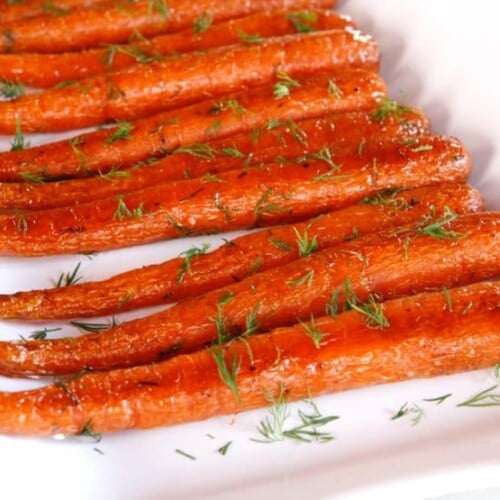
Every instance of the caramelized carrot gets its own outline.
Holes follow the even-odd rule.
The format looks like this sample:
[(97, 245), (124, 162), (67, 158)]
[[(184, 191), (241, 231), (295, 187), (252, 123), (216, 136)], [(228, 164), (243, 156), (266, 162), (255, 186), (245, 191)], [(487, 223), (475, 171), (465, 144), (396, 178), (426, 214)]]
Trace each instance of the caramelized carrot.
[(166, 183), (121, 195), (74, 206), (0, 216), (0, 252), (4, 254), (31, 255), (44, 255), (57, 253), (88, 252), (116, 248), (197, 233), (210, 233), (299, 221), (335, 209), (351, 204), (380, 189), (405, 186), (414, 187), (445, 182), (464, 182), (469, 175), (470, 159), (468, 152), (457, 140), (435, 136), (420, 138), (420, 148), (399, 145), (395, 148), (382, 149), (374, 160), (366, 165), (362, 157), (345, 157), (338, 166), (322, 159), (224, 172), (216, 176)]
[[(169, 309), (147, 317), (120, 324), (100, 333), (54, 340), (0, 342), (0, 373), (11, 375), (75, 373), (83, 369), (98, 370), (148, 363), (179, 353), (195, 350), (211, 342), (242, 333), (250, 329), (252, 333), (290, 324), (325, 312), (325, 308), (335, 312), (353, 293), (362, 301), (368, 300), (370, 293), (376, 293), (376, 297), (385, 299), (435, 288), (456, 286), (494, 277), (500, 273), (500, 213), (479, 213), (465, 215), (445, 224), (436, 219), (414, 230), (405, 226), (396, 232), (393, 228), (388, 234), (368, 235), (276, 268), (253, 275), (240, 282), (181, 302)], [(437, 223), (444, 232), (437, 238), (434, 230)]]
[[(275, 99), (269, 86), (206, 101), (173, 111), (163, 113), (129, 124), (121, 124), (125, 133), (120, 134), (120, 127), (109, 130), (103, 130), (75, 137), (71, 139), (20, 151), (0, 153), (0, 179), (9, 181), (22, 179), (21, 172), (27, 172), (41, 178), (83, 176), (89, 173), (106, 172), (116, 166), (130, 165), (153, 156), (161, 156), (170, 153), (180, 145), (206, 141), (215, 137), (222, 138), (245, 131), (275, 128), (281, 124), (294, 120), (322, 116), (330, 112), (337, 112), (373, 109), (385, 90), (385, 86), (379, 75), (361, 70), (356, 70), (333, 75), (320, 74), (298, 79), (302, 87), (294, 89), (290, 98)], [(328, 92), (329, 80), (333, 80), (342, 93), (339, 98)], [(402, 119), (405, 113), (398, 113)]]
[(167, 56), (174, 56), (183, 53), (246, 42), (244, 34), (259, 34), (262, 38), (297, 33), (297, 22), (302, 30), (304, 24), (314, 30), (342, 29), (346, 27), (356, 28), (354, 23), (349, 19), (331, 11), (315, 10), (306, 13), (307, 20), (312, 18), (310, 23), (303, 20), (304, 12), (282, 11), (261, 12), (245, 17), (211, 25), (202, 31), (203, 26), (195, 26), (181, 32), (158, 36), (148, 40), (141, 40), (123, 45), (112, 44), (107, 47), (78, 52), (69, 52), (61, 54), (40, 54), (36, 53), (0, 54), (0, 80), (21, 82), (29, 86), (45, 88), (64, 82), (77, 80), (109, 71), (123, 68), (137, 63), (147, 64)]
[(258, 133), (258, 138), (255, 132), (237, 135), (227, 138), (184, 146), (175, 150), (173, 154), (160, 159), (154, 158), (139, 164), (142, 168), (116, 169), (94, 177), (54, 182), (39, 182), (43, 179), (35, 174), (31, 180), (29, 171), (24, 174), (29, 182), (0, 183), (0, 208), (33, 210), (59, 207), (101, 199), (113, 195), (132, 191), (170, 181), (216, 174), (226, 171), (274, 161), (283, 161), (299, 157), (312, 158), (323, 157), (334, 163), (351, 154), (371, 160), (388, 141), (409, 142), (414, 149), (418, 147), (418, 135), (428, 131), (427, 118), (419, 111), (405, 108), (405, 113), (389, 116), (383, 121), (372, 120), (372, 113), (356, 112), (330, 115), (322, 118), (295, 123), (287, 120), (271, 130), (266, 128)]
[(335, 317), (324, 316), (314, 320), (314, 329), (322, 335), (316, 345), (306, 331), (307, 324), (273, 330), (267, 334), (248, 337), (245, 342), (233, 342), (222, 351), (226, 366), (235, 359), (239, 367), (232, 390), (221, 380), (214, 357), (214, 350), (204, 350), (182, 355), (156, 364), (83, 375), (75, 379), (34, 390), (0, 394), (0, 432), (6, 434), (34, 435), (77, 434), (90, 425), (96, 433), (177, 424), (268, 405), (269, 392), (276, 398), (285, 393), (288, 401), (375, 384), (447, 374), (491, 366), (498, 361), (500, 350), (500, 286), (496, 283), (479, 283), (450, 290), (448, 298), (441, 292), (421, 293), (415, 296), (389, 300), (383, 304), (383, 313), (389, 324), (386, 328), (374, 328), (368, 324), (364, 315), (357, 311), (347, 311)]
[(148, 0), (138, 0), (132, 3), (95, 5), (84, 9), (79, 9), (61, 16), (45, 16), (0, 24), (0, 52), (43, 52), (47, 53), (71, 51), (98, 46), (104, 43), (116, 43), (125, 42), (137, 33), (142, 37), (149, 37), (163, 33), (173, 32), (191, 27), (199, 18), (208, 14), (215, 22), (240, 17), (264, 10), (313, 8), (330, 8), (336, 0), (253, 0), (249, 3), (238, 0), (199, 0), (195, 2), (187, 2), (183, 0), (159, 0), (155, 2)]
[(332, 317), (325, 316), (315, 319), (314, 327), (321, 335), (319, 344), (314, 344), (303, 325), (276, 329), (267, 334), (248, 337), (245, 342), (233, 342), (222, 351), (226, 367), (232, 359), (237, 361), (239, 369), (234, 379), (235, 386), (232, 391), (221, 379), (213, 356), (214, 350), (205, 350), (179, 356), (160, 363), (101, 373), (90, 373), (73, 380), (29, 391), (0, 394), (0, 433), (27, 435), (77, 434), (90, 425), (97, 433), (178, 424), (268, 405), (269, 392), (277, 399), (284, 393), (287, 401), (376, 384), (447, 374), (491, 366), (498, 361), (500, 350), (500, 285), (496, 283), (479, 283), (450, 290), (448, 299), (442, 292), (425, 293), (391, 300), (383, 303), (383, 312), (389, 324), (386, 328), (374, 328), (368, 324), (364, 315), (354, 310)]
[[(0, 103), (0, 133), (14, 133), (17, 125), (25, 132), (47, 132), (101, 124), (114, 120), (125, 120), (136, 119), (154, 113), (187, 105), (207, 97), (217, 97), (237, 90), (245, 86), (270, 85), (276, 79), (285, 81), (284, 85), (299, 85), (288, 74), (313, 74), (319, 72), (340, 71), (355, 67), (378, 68), (379, 48), (369, 37), (362, 36), (357, 32), (332, 30), (323, 32), (305, 33), (265, 39), (261, 44), (237, 45), (215, 48), (199, 54), (185, 54), (172, 59), (159, 60), (147, 65), (139, 64), (105, 74), (81, 80), (74, 85), (60, 89), (48, 90), (40, 94), (27, 95), (14, 100)], [(315, 54), (305, 58), (304, 54)]]
[(64, 318), (112, 314), (136, 308), (177, 301), (204, 293), (242, 279), (250, 274), (255, 262), (259, 262), (259, 272), (288, 263), (300, 257), (362, 235), (380, 231), (389, 227), (415, 223), (443, 213), (445, 207), (458, 214), (477, 211), (482, 208), (481, 196), (477, 190), (464, 184), (446, 184), (390, 193), (382, 192), (365, 199), (362, 203), (345, 208), (302, 223), (272, 228), (236, 238), (208, 254), (203, 254), (203, 248), (160, 264), (147, 266), (120, 274), (103, 281), (76, 284), (72, 286), (15, 293), (11, 295), (0, 295), (0, 318), (32, 319)]
[(23, 19), (39, 16), (48, 15), (56, 16), (66, 14), (75, 9), (84, 8), (103, 3), (109, 3), (109, 0), (56, 0), (49, 2), (45, 0), (24, 0), (21, 2), (0, 2), (0, 23), (9, 23)]

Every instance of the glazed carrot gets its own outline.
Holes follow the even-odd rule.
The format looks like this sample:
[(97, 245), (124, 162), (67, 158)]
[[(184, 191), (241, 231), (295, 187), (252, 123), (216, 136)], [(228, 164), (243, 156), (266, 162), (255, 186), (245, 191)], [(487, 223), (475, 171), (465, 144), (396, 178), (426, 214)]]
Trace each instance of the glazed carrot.
[(264, 10), (313, 8), (330, 8), (336, 0), (253, 0), (249, 2), (242, 2), (238, 0), (200, 0), (196, 2), (187, 2), (183, 0), (174, 0), (164, 1), (138, 0), (132, 3), (105, 5), (98, 5), (68, 13), (62, 16), (46, 16), (0, 24), (0, 52), (64, 52), (99, 46), (104, 43), (116, 43), (125, 42), (138, 31), (142, 37), (149, 37), (163, 33), (173, 32), (191, 27), (198, 19), (209, 14), (214, 22), (240, 17)]
[[(346, 27), (355, 28), (354, 23), (349, 19), (331, 11), (315, 10), (306, 12), (300, 11), (282, 11), (260, 12), (246, 17), (211, 25), (203, 31), (199, 32), (203, 27), (193, 27), (178, 33), (163, 35), (147, 40), (134, 42), (123, 45), (112, 44), (107, 47), (80, 52), (71, 52), (60, 54), (0, 54), (0, 80), (23, 83), (30, 86), (46, 88), (64, 82), (77, 80), (108, 71), (123, 68), (138, 63), (147, 64), (166, 56), (175, 56), (182, 53), (228, 45), (245, 43), (245, 38), (241, 33), (254, 34), (258, 33), (262, 38), (297, 33), (297, 23), (300, 30), (309, 25), (312, 30), (342, 29)], [(309, 24), (304, 18), (313, 19)]]
[[(461, 285), (497, 276), (500, 272), (500, 213), (479, 213), (459, 216), (457, 220), (445, 223), (450, 217), (430, 220), (413, 231), (410, 227), (389, 230), (389, 234), (371, 234), (273, 269), (252, 275), (242, 281), (181, 302), (169, 309), (147, 317), (120, 324), (100, 333), (56, 340), (0, 342), (0, 373), (10, 375), (75, 373), (82, 369), (99, 370), (147, 363), (160, 360), (178, 353), (192, 351), (222, 337), (226, 339), (250, 329), (252, 333), (290, 324), (324, 313), (325, 309), (336, 311), (353, 292), (362, 301), (367, 301), (371, 292), (384, 299), (431, 289)], [(436, 225), (443, 230), (436, 233)]]
[[(71, 139), (24, 150), (0, 153), (0, 180), (9, 181), (22, 179), (22, 171), (43, 178), (82, 176), (94, 172), (106, 172), (114, 167), (129, 165), (146, 160), (152, 156), (164, 156), (180, 146), (216, 138), (222, 138), (242, 132), (263, 128), (276, 128), (279, 124), (294, 120), (322, 116), (330, 112), (338, 112), (373, 109), (385, 91), (385, 85), (378, 74), (361, 70), (355, 70), (338, 74), (321, 74), (298, 79), (302, 87), (294, 89), (290, 98), (275, 99), (269, 86), (209, 100), (173, 111), (162, 113), (130, 124), (125, 123), (115, 129), (99, 131), (78, 136)], [(328, 92), (329, 80), (334, 81), (341, 93), (340, 98)], [(400, 110), (401, 119), (405, 116)]]
[(21, 2), (15, 2), (9, 3), (4, 1), (0, 3), (0, 23), (9, 23), (23, 19), (44, 15), (53, 16), (62, 15), (79, 8), (84, 8), (103, 3), (110, 3), (109, 0), (56, 0), (49, 2), (42, 0), (24, 0)]
[(58, 253), (87, 252), (116, 248), (193, 234), (210, 233), (299, 221), (335, 209), (351, 204), (379, 189), (404, 186), (413, 187), (445, 182), (464, 182), (470, 172), (470, 158), (464, 147), (454, 139), (428, 136), (420, 138), (420, 148), (401, 147), (382, 149), (377, 157), (367, 164), (359, 157), (348, 156), (337, 166), (323, 160), (265, 166), (225, 172), (213, 177), (171, 182), (116, 196), (74, 206), (0, 216), (0, 252), (4, 254), (31, 255), (44, 255)]
[[(374, 384), (447, 374), (492, 366), (497, 362), (500, 351), (500, 285), (496, 283), (479, 283), (464, 287), (451, 289), (447, 298), (442, 292), (431, 292), (390, 300), (382, 304), (382, 311), (390, 326), (373, 329), (365, 316), (356, 310), (344, 312), (335, 317), (326, 316), (315, 318), (314, 323), (276, 329), (267, 334), (248, 337), (245, 342), (234, 342), (224, 348), (204, 350), (178, 356), (160, 363), (106, 372), (85, 374), (76, 379), (29, 391), (0, 394), (0, 433), (26, 435), (77, 434), (90, 425), (95, 432), (107, 432), (183, 423), (268, 405), (269, 393), (277, 399), (286, 394), (285, 402), (336, 391), (346, 390)], [(221, 353), (225, 366), (235, 359), (239, 367), (232, 389), (221, 380), (214, 357), (217, 352)], [(306, 330), (320, 331), (319, 343), (314, 343)]]
[[(40, 94), (27, 95), (11, 101), (0, 102), (0, 133), (14, 133), (18, 125), (26, 132), (48, 132), (102, 124), (114, 120), (126, 120), (135, 119), (165, 110), (181, 107), (208, 97), (217, 97), (237, 90), (245, 86), (270, 85), (277, 78), (290, 94), (289, 85), (299, 85), (288, 75), (300, 73), (304, 75), (325, 72), (340, 71), (355, 67), (378, 68), (379, 51), (377, 46), (370, 38), (362, 36), (357, 32), (332, 30), (323, 32), (303, 33), (265, 39), (261, 44), (241, 45), (215, 48), (201, 53), (179, 55), (175, 58), (156, 61), (146, 65), (138, 64), (123, 69), (81, 80), (74, 85), (60, 89), (48, 90)], [(304, 54), (314, 54), (314, 57), (304, 57)]]
[(334, 114), (322, 118), (296, 122), (285, 121), (280, 125), (269, 130), (265, 128), (261, 131), (237, 135), (227, 138), (189, 145), (174, 150), (175, 154), (158, 159), (154, 158), (139, 164), (142, 168), (115, 169), (95, 177), (55, 182), (45, 182), (35, 174), (25, 173), (28, 182), (16, 182), (0, 183), (0, 208), (33, 210), (59, 207), (101, 199), (113, 195), (137, 190), (169, 181), (217, 174), (229, 170), (300, 157), (329, 156), (333, 163), (352, 153), (370, 160), (389, 140), (407, 142), (414, 148), (418, 147), (417, 136), (428, 130), (428, 121), (421, 111), (405, 108), (404, 113), (389, 116), (383, 121), (372, 120), (372, 113), (359, 112)]
[(15, 293), (11, 295), (0, 295), (0, 317), (12, 319), (36, 319), (84, 317), (112, 314), (126, 310), (176, 301), (201, 294), (242, 279), (250, 273), (255, 262), (259, 262), (259, 272), (293, 261), (300, 257), (362, 235), (380, 231), (389, 227), (415, 223), (431, 216), (441, 216), (446, 207), (457, 214), (477, 211), (482, 208), (481, 196), (477, 190), (464, 184), (446, 184), (390, 193), (382, 192), (357, 204), (302, 223), (272, 228), (236, 238), (210, 253), (204, 254), (204, 247), (175, 259), (123, 273), (102, 281), (76, 284), (72, 286)]

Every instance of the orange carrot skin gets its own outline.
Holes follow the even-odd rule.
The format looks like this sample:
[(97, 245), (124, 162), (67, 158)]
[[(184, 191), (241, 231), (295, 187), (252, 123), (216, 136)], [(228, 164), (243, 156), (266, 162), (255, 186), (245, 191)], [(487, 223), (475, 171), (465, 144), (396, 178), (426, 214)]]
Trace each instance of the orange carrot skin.
[(270, 393), (277, 397), (284, 390), (288, 401), (371, 385), (446, 374), (492, 366), (500, 356), (500, 288), (498, 283), (477, 283), (448, 291), (453, 307), (449, 310), (444, 294), (440, 292), (425, 293), (388, 301), (383, 305), (384, 313), (390, 324), (389, 328), (375, 329), (367, 325), (364, 317), (356, 311), (348, 311), (336, 317), (323, 317), (315, 319), (315, 325), (323, 334), (319, 348), (314, 345), (302, 326), (279, 328), (267, 334), (248, 337), (246, 343), (234, 342), (226, 350), (226, 364), (233, 357), (241, 362), (236, 381), (241, 403), (220, 378), (214, 360), (208, 350), (181, 355), (160, 363), (98, 373), (90, 373), (66, 382), (66, 392), (56, 384), (35, 390), (0, 394), (0, 432), (4, 434), (33, 435), (78, 434), (89, 421), (96, 432), (106, 432), (179, 424), (268, 405), (265, 394)]
[(148, 38), (159, 34), (177, 31), (191, 27), (198, 18), (209, 12), (215, 22), (240, 17), (264, 10), (313, 8), (330, 8), (336, 0), (252, 0), (252, 2), (209, 0), (200, 0), (195, 3), (182, 0), (171, 0), (167, 3), (159, 3), (152, 7), (150, 0), (138, 0), (134, 3), (123, 5), (99, 5), (71, 12), (66, 15), (56, 17), (46, 16), (0, 24), (0, 52), (37, 52), (48, 53), (72, 51), (98, 46), (104, 43), (115, 43), (126, 42), (137, 30), (143, 36)]
[[(0, 374), (9, 375), (77, 373), (81, 369), (101, 370), (147, 363), (160, 360), (177, 353), (195, 350), (216, 339), (217, 327), (214, 318), (221, 317), (227, 331), (236, 334), (245, 331), (248, 316), (254, 315), (260, 331), (291, 324), (299, 319), (306, 320), (312, 315), (323, 314), (333, 292), (342, 288), (346, 278), (360, 300), (366, 300), (369, 294), (376, 292), (377, 297), (386, 299), (427, 290), (464, 285), (479, 280), (493, 278), (500, 273), (500, 215), (496, 213), (463, 214), (446, 228), (464, 236), (453, 240), (438, 239), (430, 235), (409, 229), (403, 233), (371, 234), (273, 269), (253, 275), (240, 282), (181, 302), (166, 311), (118, 325), (98, 334), (91, 334), (72, 339), (0, 342)], [(341, 306), (343, 298), (340, 292), (338, 300)]]
[[(329, 112), (341, 112), (373, 109), (386, 89), (381, 77), (375, 73), (362, 70), (355, 70), (339, 74), (321, 74), (297, 79), (302, 86), (293, 90), (291, 98), (275, 99), (269, 86), (238, 93), (206, 101), (173, 111), (161, 113), (134, 123), (128, 140), (113, 140), (114, 130), (103, 130), (78, 136), (72, 139), (23, 150), (0, 153), (0, 180), (5, 181), (21, 180), (20, 173), (28, 171), (45, 178), (83, 176), (93, 172), (105, 172), (116, 166), (130, 165), (153, 156), (162, 156), (171, 152), (178, 146), (215, 139), (219, 139), (257, 128), (269, 128), (270, 123), (324, 116)], [(328, 93), (328, 81), (334, 79), (343, 95), (338, 99)], [(244, 108), (243, 112), (226, 109), (228, 102), (236, 102)]]
[[(27, 95), (14, 100), (0, 103), (0, 133), (14, 133), (19, 122), (24, 132), (43, 132), (69, 130), (76, 128), (102, 124), (114, 120), (128, 120), (135, 119), (165, 110), (181, 107), (208, 97), (216, 97), (247, 87), (270, 84), (270, 91), (278, 70), (288, 74), (312, 74), (320, 72), (340, 71), (357, 67), (378, 69), (379, 49), (374, 41), (355, 32), (333, 30), (321, 32), (306, 33), (270, 38), (257, 45), (218, 47), (199, 54), (185, 54), (172, 59), (160, 60), (147, 65), (138, 64), (103, 75), (81, 80), (74, 85), (61, 89), (48, 90), (40, 94)], [(315, 54), (315, 58), (306, 58), (303, 54)]]
[(141, 168), (121, 169), (88, 178), (41, 183), (15, 182), (0, 183), (0, 208), (33, 210), (59, 207), (96, 200), (122, 193), (133, 191), (165, 182), (216, 174), (230, 170), (249, 167), (284, 159), (292, 159), (329, 152), (334, 162), (350, 154), (371, 158), (390, 141), (411, 141), (414, 147), (418, 147), (418, 136), (428, 132), (428, 121), (421, 111), (408, 109), (402, 116), (389, 116), (383, 121), (372, 120), (372, 113), (357, 112), (334, 114), (321, 118), (292, 123), (284, 122), (281, 126), (268, 130), (259, 131), (258, 136), (254, 133), (238, 134), (222, 140), (210, 141), (203, 145), (208, 149), (197, 152), (195, 144), (191, 153), (177, 152), (159, 159), (153, 158), (151, 164), (143, 163)]
[[(59, 54), (0, 54), (0, 80), (19, 81), (32, 87), (47, 88), (66, 81), (72, 81), (93, 76), (107, 71), (120, 69), (138, 63), (148, 63), (166, 56), (174, 57), (181, 53), (203, 50), (221, 46), (243, 43), (241, 33), (254, 34), (258, 33), (262, 38), (292, 34), (298, 31), (289, 16), (297, 15), (296, 11), (281, 11), (261, 12), (249, 16), (211, 25), (205, 32), (197, 33), (192, 27), (181, 32), (158, 36), (146, 41), (137, 41), (120, 46), (112, 45), (106, 48), (93, 49), (81, 52), (70, 52)], [(309, 13), (317, 19), (310, 26), (315, 30), (323, 30), (353, 28), (357, 27), (351, 20), (332, 11), (313, 10)]]
[(75, 10), (80, 8), (84, 8), (103, 3), (109, 3), (109, 0), (55, 0), (49, 4), (45, 1), (35, 0), (25, 0), (21, 3), (8, 4), (4, 2), (0, 3), (0, 23), (9, 23), (23, 19), (45, 15), (60, 15), (71, 10)]
[(392, 226), (400, 226), (419, 222), (426, 216), (440, 216), (446, 207), (458, 214), (482, 210), (481, 194), (475, 189), (463, 184), (444, 184), (404, 191), (383, 197), (384, 203), (373, 205), (366, 203), (354, 205), (299, 224), (277, 227), (238, 237), (212, 252), (192, 259), (189, 272), (183, 268), (184, 259), (180, 258), (126, 272), (103, 281), (76, 284), (75, 286), (15, 293), (11, 295), (0, 295), (0, 317), (10, 319), (37, 319), (83, 317), (112, 314), (136, 308), (177, 301), (204, 293), (243, 279), (250, 274), (255, 262), (259, 262), (259, 272), (288, 263), (300, 257), (297, 237), (308, 237), (310, 241), (316, 240), (318, 251), (358, 236), (380, 231)]
[(464, 182), (470, 173), (470, 155), (457, 140), (433, 136), (420, 139), (421, 149), (401, 146), (380, 151), (377, 160), (366, 164), (362, 157), (345, 157), (340, 173), (333, 171), (328, 163), (320, 160), (252, 168), (221, 173), (215, 178), (202, 178), (166, 183), (136, 191), (120, 197), (114, 197), (74, 206), (0, 216), (0, 251), (4, 254), (27, 255), (44, 255), (60, 253), (89, 252), (134, 245), (192, 234), (211, 233), (294, 222), (349, 205), (383, 188), (414, 187), (445, 182)]

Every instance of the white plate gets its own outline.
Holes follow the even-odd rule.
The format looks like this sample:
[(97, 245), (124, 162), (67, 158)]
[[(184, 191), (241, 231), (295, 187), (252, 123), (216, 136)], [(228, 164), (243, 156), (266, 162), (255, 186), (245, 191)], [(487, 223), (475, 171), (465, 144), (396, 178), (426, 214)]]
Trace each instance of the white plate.
[[(113, 500), (213, 497), (222, 498), (344, 498), (420, 498), (466, 490), (499, 487), (500, 446), (499, 407), (479, 409), (457, 408), (456, 403), (495, 383), (492, 369), (465, 374), (382, 386), (318, 398), (317, 403), (324, 414), (337, 414), (342, 417), (328, 426), (336, 439), (328, 444), (304, 444), (294, 443), (260, 444), (248, 440), (256, 435), (256, 425), (267, 412), (263, 410), (158, 430), (120, 433), (106, 437), (98, 444), (80, 440), (22, 439), (0, 437), (0, 463), (2, 498), (17, 499), (31, 498)], [(472, 182), (483, 191), (488, 207), (500, 210), (500, 94), (498, 90), (498, 53), (500, 42), (496, 1), (476, 0), (473, 6), (464, 0), (355, 0), (340, 2), (340, 10), (351, 15), (382, 44), (383, 70), (393, 97), (422, 106), (431, 118), (436, 131), (460, 137), (473, 153), (475, 164)], [(85, 279), (97, 279), (136, 265), (161, 261), (192, 245), (192, 240), (106, 253), (91, 260), (76, 255), (57, 258), (17, 259), (0, 258), (0, 293), (50, 285), (52, 280), (81, 261)], [(411, 426), (409, 419), (389, 420), (404, 402), (421, 404), (425, 411), (419, 425)], [(0, 338), (7, 340), (31, 329), (22, 323), (0, 322)], [(442, 405), (420, 403), (422, 399), (450, 393), (454, 394)], [(19, 382), (0, 378), (0, 390), (11, 390), (21, 387)], [(179, 448), (198, 457), (194, 462), (174, 452)], [(232, 444), (224, 457), (215, 450), (230, 440)], [(0, 139), (0, 149), (8, 148), (8, 141)], [(35, 386), (34, 381), (21, 386)]]

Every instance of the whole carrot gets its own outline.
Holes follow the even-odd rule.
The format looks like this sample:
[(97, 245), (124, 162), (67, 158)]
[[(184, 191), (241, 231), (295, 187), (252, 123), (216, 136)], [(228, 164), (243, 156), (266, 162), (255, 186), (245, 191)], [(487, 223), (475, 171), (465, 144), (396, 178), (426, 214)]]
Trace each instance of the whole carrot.
[[(258, 138), (261, 130), (277, 128), (282, 133), (283, 125), (293, 127), (293, 120), (322, 116), (330, 112), (339, 112), (374, 109), (385, 92), (385, 85), (378, 74), (361, 70), (354, 70), (336, 74), (322, 74), (295, 79), (301, 86), (293, 90), (290, 97), (281, 99), (274, 98), (272, 87), (267, 86), (206, 101), (173, 111), (165, 112), (133, 123), (123, 122), (114, 128), (77, 136), (71, 139), (24, 150), (0, 153), (0, 180), (22, 180), (26, 174), (40, 179), (81, 176), (99, 172), (104, 173), (117, 166), (132, 165), (137, 162), (146, 160), (152, 156), (163, 156), (172, 152), (179, 146), (227, 137), (238, 133), (253, 130), (253, 145)], [(404, 108), (399, 107), (396, 116), (405, 119)], [(329, 92), (330, 82), (334, 83), (338, 93)]]
[(21, 173), (27, 182), (0, 183), (0, 208), (35, 210), (66, 206), (76, 203), (82, 203), (136, 190), (170, 181), (214, 175), (225, 171), (278, 161), (282, 162), (297, 158), (314, 159), (323, 158), (333, 164), (349, 154), (353, 154), (370, 161), (386, 143), (399, 141), (411, 144), (412, 148), (418, 148), (418, 135), (428, 131), (428, 121), (421, 111), (405, 108), (404, 113), (388, 116), (384, 121), (372, 120), (373, 112), (358, 112), (334, 114), (321, 118), (295, 122), (286, 120), (268, 130), (267, 126), (260, 130), (203, 143), (187, 144), (174, 150), (172, 154), (159, 159), (154, 157), (131, 168), (116, 168), (93, 177), (45, 183), (43, 177), (32, 171)]
[(236, 238), (210, 253), (207, 246), (190, 248), (178, 258), (123, 273), (102, 281), (76, 284), (72, 286), (22, 292), (9, 295), (0, 295), (0, 318), (33, 319), (84, 317), (112, 314), (126, 310), (176, 301), (201, 294), (242, 279), (249, 275), (257, 261), (259, 272), (282, 265), (344, 241), (392, 227), (419, 222), (431, 217), (441, 216), (446, 208), (457, 214), (477, 211), (482, 208), (481, 196), (477, 190), (464, 184), (446, 184), (403, 191), (381, 192), (364, 199), (361, 203), (300, 223), (268, 229)]
[(58, 52), (73, 51), (98, 46), (104, 43), (116, 43), (125, 42), (137, 32), (141, 37), (149, 37), (163, 33), (173, 32), (191, 27), (196, 21), (207, 14), (215, 21), (220, 21), (238, 17), (265, 10), (315, 8), (330, 8), (336, 0), (254, 0), (247, 2), (232, 0), (222, 2), (218, 0), (200, 0), (196, 2), (187, 2), (183, 0), (158, 0), (154, 2), (150, 0), (138, 0), (132, 3), (95, 5), (59, 16), (45, 16), (0, 24), (0, 52)]
[(147, 363), (200, 348), (211, 342), (222, 341), (239, 334), (245, 336), (279, 326), (285, 326), (324, 312), (325, 308), (333, 314), (339, 311), (345, 302), (351, 307), (355, 296), (357, 308), (377, 308), (370, 295), (376, 292), (375, 297), (385, 299), (431, 289), (461, 285), (497, 276), (500, 271), (500, 213), (482, 213), (457, 216), (446, 213), (443, 217), (427, 220), (424, 225), (389, 230), (389, 234), (372, 234), (317, 253), (282, 266), (250, 276), (242, 281), (181, 302), (169, 309), (147, 317), (120, 324), (100, 333), (55, 340), (0, 342), (0, 372), (7, 375), (48, 374), (73, 373), (83, 369), (100, 370)]
[(299, 30), (319, 30), (342, 29), (346, 27), (356, 28), (350, 19), (330, 11), (319, 10), (303, 11), (280, 11), (261, 12), (244, 17), (210, 25), (211, 18), (206, 16), (199, 19), (193, 26), (181, 32), (158, 36), (148, 40), (140, 40), (123, 45), (111, 44), (106, 47), (79, 52), (70, 52), (59, 54), (24, 53), (18, 54), (0, 54), (0, 80), (23, 83), (28, 86), (46, 88), (58, 84), (65, 85), (80, 79), (137, 64), (147, 64), (167, 56), (174, 57), (178, 54), (228, 45), (248, 43), (250, 36), (258, 37), (255, 41), (263, 41), (265, 37), (279, 36), (295, 33)]
[[(371, 39), (356, 32), (332, 30), (268, 38), (260, 44), (242, 45), (215, 48), (199, 54), (185, 54), (172, 59), (159, 60), (146, 65), (139, 64), (105, 74), (81, 80), (74, 85), (60, 89), (48, 90), (40, 94), (27, 95), (14, 100), (0, 103), (0, 132), (13, 134), (19, 125), (24, 132), (48, 132), (102, 124), (110, 121), (135, 119), (165, 110), (176, 108), (210, 97), (217, 97), (246, 86), (271, 85), (275, 80), (280, 86), (280, 94), (276, 97), (283, 97), (293, 92), (290, 88), (300, 85), (289, 75), (299, 73), (304, 75), (325, 72), (340, 71), (355, 67), (378, 68), (379, 49)], [(315, 54), (305, 58), (304, 54)]]
[(64, 15), (75, 9), (84, 8), (103, 3), (110, 3), (109, 0), (56, 0), (49, 2), (42, 0), (25, 0), (21, 2), (0, 2), (0, 23), (9, 23), (23, 19), (44, 15), (53, 16)]
[(405, 186), (414, 187), (445, 182), (462, 182), (467, 179), (470, 169), (470, 158), (464, 147), (455, 139), (437, 137), (421, 137), (419, 149), (401, 146), (381, 150), (377, 157), (367, 165), (362, 158), (349, 156), (338, 165), (319, 159), (224, 172), (216, 176), (171, 182), (113, 197), (77, 205), (28, 213), (18, 212), (12, 215), (0, 216), (0, 252), (4, 254), (31, 255), (95, 251), (121, 247), (192, 234), (210, 233), (299, 221), (352, 203), (381, 189)]
[[(0, 432), (6, 434), (34, 435), (77, 434), (89, 429), (100, 432), (145, 428), (183, 423), (268, 405), (271, 398), (280, 404), (329, 392), (345, 390), (376, 384), (447, 374), (491, 366), (498, 361), (500, 350), (500, 285), (493, 283), (479, 283), (449, 290), (447, 297), (441, 292), (425, 293), (386, 301), (380, 309), (388, 324), (374, 328), (365, 314), (357, 310), (347, 311), (335, 317), (324, 316), (297, 326), (276, 329), (267, 334), (248, 337), (245, 341), (179, 356), (160, 363), (101, 373), (89, 373), (68, 381), (29, 391), (0, 393)], [(225, 365), (227, 376), (222, 380), (220, 374)]]

